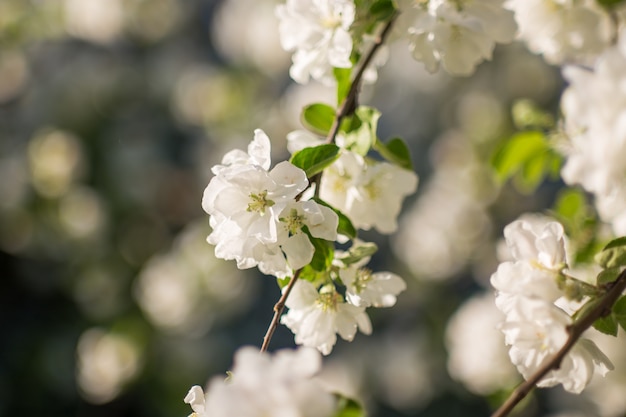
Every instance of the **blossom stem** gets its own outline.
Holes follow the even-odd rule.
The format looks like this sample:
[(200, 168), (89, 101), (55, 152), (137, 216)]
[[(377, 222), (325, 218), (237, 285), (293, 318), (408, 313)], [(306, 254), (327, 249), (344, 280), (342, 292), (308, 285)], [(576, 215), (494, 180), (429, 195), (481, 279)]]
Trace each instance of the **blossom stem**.
[(626, 288), (626, 271), (625, 269), (609, 287), (603, 297), (599, 299), (594, 307), (574, 323), (567, 327), (568, 338), (565, 343), (557, 353), (541, 367), (527, 380), (518, 386), (501, 406), (493, 413), (491, 417), (502, 417), (508, 415), (520, 401), (526, 397), (533, 389), (538, 382), (550, 371), (558, 369), (563, 359), (585, 331), (598, 319), (609, 315), (612, 307)]
[(274, 315), (266, 333), (263, 339), (263, 342), (260, 351), (262, 352), (266, 352), (269, 346), (272, 337), (278, 325), (281, 316), (284, 310), (286, 301), (296, 282), (300, 275), (301, 269), (295, 271), (295, 272), (278, 301), (274, 306), (273, 311), (274, 311)]
[[(396, 12), (385, 25), (380, 34), (374, 41), (374, 43), (365, 56), (360, 65), (351, 84), (350, 88), (345, 98), (337, 110), (335, 116), (333, 123), (326, 138), (326, 143), (330, 144), (334, 143), (342, 122), (345, 117), (353, 113), (357, 106), (357, 100), (361, 82), (363, 76), (365, 71), (371, 62), (375, 54), (384, 43), (391, 30), (398, 15)], [(321, 177), (321, 173), (317, 173), (311, 180), (311, 184), (319, 184)], [(319, 198), (319, 185), (315, 189), (315, 196)]]
[(326, 139), (326, 143), (334, 143), (337, 134), (341, 125), (342, 119), (353, 113), (356, 108), (357, 99), (362, 77), (365, 71), (371, 62), (376, 52), (384, 43), (399, 13), (395, 13), (385, 25), (380, 34), (374, 41), (374, 43), (363, 59), (357, 71), (346, 96), (341, 105), (337, 110), (335, 118)]

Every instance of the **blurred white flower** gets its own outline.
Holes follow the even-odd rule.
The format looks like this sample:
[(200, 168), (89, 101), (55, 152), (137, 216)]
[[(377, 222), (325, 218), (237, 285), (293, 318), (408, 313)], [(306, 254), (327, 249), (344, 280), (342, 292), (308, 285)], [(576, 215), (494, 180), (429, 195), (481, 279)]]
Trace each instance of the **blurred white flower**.
[[(527, 379), (549, 360), (562, 348), (568, 337), (566, 327), (572, 323), (571, 318), (555, 305), (542, 299), (519, 296), (517, 300), (515, 318), (509, 319), (502, 324), (501, 328), (505, 336), (505, 343), (511, 346), (509, 354), (511, 360), (521, 374)], [(550, 371), (537, 385), (541, 387), (549, 387), (562, 384), (564, 389), (573, 393), (580, 393), (588, 385), (595, 371), (603, 376), (614, 367), (610, 361), (590, 339), (580, 339), (563, 359), (558, 369)]]
[(517, 381), (519, 377), (508, 356), (503, 334), (499, 331), (498, 326), (505, 317), (495, 306), (493, 294), (489, 292), (474, 296), (465, 302), (454, 314), (450, 319), (447, 325), (445, 336), (448, 358), (447, 367), (451, 376), (464, 384), (469, 391), (481, 395), (487, 395), (513, 386)]
[(290, 75), (297, 83), (306, 84), (311, 77), (327, 84), (332, 83), (333, 79), (332, 68), (350, 68), (352, 64), (350, 58), (353, 44), (349, 30), (355, 16), (355, 6), (351, 0), (287, 0), (286, 4), (279, 5), (276, 9), (276, 14), (280, 21), (279, 26), (281, 45), (286, 51), (295, 51), (292, 58), (293, 63), (290, 69)]
[(526, 216), (515, 221), (505, 227), (504, 234), (507, 245), (514, 261), (501, 263), (491, 278), (491, 284), (498, 292), (496, 303), (500, 309), (508, 315), (516, 298), (521, 295), (535, 297), (552, 302), (563, 295), (557, 284), (556, 280), (560, 270), (567, 265), (566, 258), (564, 233), (563, 228), (558, 222), (552, 221), (546, 217), (530, 217)]
[(244, 417), (261, 417), (265, 416), (288, 417), (329, 417), (334, 414), (336, 405), (334, 397), (323, 389), (315, 377), (321, 366), (321, 357), (315, 350), (306, 348), (295, 350), (282, 350), (272, 355), (259, 352), (256, 348), (244, 347), (236, 352), (231, 377), (225, 381), (223, 377), (216, 377), (211, 380), (206, 396), (199, 386), (192, 387), (183, 401), (189, 404), (197, 417), (231, 416)]
[(434, 73), (442, 66), (450, 75), (471, 75), (478, 64), (491, 58), (496, 43), (508, 43), (513, 41), (516, 31), (516, 26), (512, 11), (504, 9), (504, 0), (479, 0), (467, 1), (431, 0), (427, 2), (403, 0), (398, 2), (402, 12), (400, 26), (408, 32), (410, 47), (414, 58), (423, 63), (429, 72)]
[(535, 53), (542, 54), (546, 61), (552, 64), (558, 64), (578, 62), (589, 63), (600, 53), (609, 46), (615, 30), (608, 12), (604, 9), (594, 0), (509, 0), (507, 4), (515, 13), (515, 19), (519, 27), (519, 37), (527, 43), (529, 49)]
[(576, 67), (566, 67), (563, 72), (570, 84), (562, 96), (561, 105), (564, 116), (564, 128), (569, 140), (568, 144), (562, 148), (567, 160), (560, 173), (567, 184), (580, 184), (586, 190), (594, 194), (596, 206), (601, 219), (611, 224), (615, 235), (626, 235), (626, 184), (623, 166), (623, 161), (626, 156), (626, 74), (623, 70), (626, 66), (626, 31), (622, 31), (619, 44), (607, 50), (598, 58), (592, 71)]
[(371, 334), (372, 328), (370, 320), (365, 311), (365, 307), (358, 307), (345, 302), (343, 298), (335, 289), (333, 285), (325, 286), (318, 291), (314, 285), (307, 281), (299, 280), (295, 283), (290, 295), (287, 300), (286, 305), (289, 309), (288, 313), (281, 317), (281, 323), (290, 328), (295, 335), (295, 343), (316, 348), (326, 356), (330, 353), (337, 340), (337, 332), (344, 340), (352, 341), (358, 328), (363, 334)]

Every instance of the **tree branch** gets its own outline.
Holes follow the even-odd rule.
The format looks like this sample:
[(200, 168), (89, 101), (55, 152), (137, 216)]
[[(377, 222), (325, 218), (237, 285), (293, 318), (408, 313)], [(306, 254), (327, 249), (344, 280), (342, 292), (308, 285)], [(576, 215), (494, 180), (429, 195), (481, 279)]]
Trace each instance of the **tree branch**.
[(300, 275), (301, 269), (298, 269), (294, 274), (278, 301), (275, 305), (273, 309), (274, 315), (266, 333), (263, 339), (263, 343), (260, 350), (263, 352), (267, 351), (269, 344), (274, 333), (278, 325), (279, 320), (281, 315), (284, 310), (286, 301), (296, 282)]
[(337, 134), (341, 125), (342, 120), (347, 116), (353, 113), (356, 107), (357, 99), (363, 75), (365, 71), (371, 62), (375, 54), (384, 43), (391, 30), (398, 15), (396, 12), (385, 25), (380, 34), (375, 40), (374, 43), (363, 59), (356, 73), (346, 97), (343, 101), (341, 105), (337, 110), (335, 119), (326, 138), (326, 143), (334, 143)]
[(612, 307), (626, 288), (626, 270), (624, 270), (613, 283), (609, 284), (606, 293), (588, 313), (571, 325), (567, 327), (568, 339), (561, 349), (547, 362), (541, 367), (526, 381), (519, 385), (501, 406), (500, 408), (493, 413), (491, 417), (502, 417), (508, 415), (520, 401), (528, 395), (534, 388), (539, 381), (548, 373), (559, 368), (563, 359), (575, 344), (584, 332), (598, 319), (609, 315)]
[[(356, 106), (361, 81), (364, 73), (371, 62), (377, 50), (382, 46), (392, 27), (397, 17), (397, 12), (388, 21), (361, 63), (356, 73), (346, 97), (337, 111), (332, 125), (326, 139), (326, 143), (334, 143), (337, 134), (341, 125), (342, 120), (347, 116), (353, 113)], [(269, 344), (278, 324), (281, 315), (284, 310), (286, 301), (298, 278), (301, 270), (297, 270), (274, 307), (274, 315), (264, 338), (261, 348), (261, 352), (267, 351)], [(314, 184), (318, 184), (322, 174), (318, 174), (309, 180)], [(316, 187), (315, 194), (319, 194), (319, 187)]]

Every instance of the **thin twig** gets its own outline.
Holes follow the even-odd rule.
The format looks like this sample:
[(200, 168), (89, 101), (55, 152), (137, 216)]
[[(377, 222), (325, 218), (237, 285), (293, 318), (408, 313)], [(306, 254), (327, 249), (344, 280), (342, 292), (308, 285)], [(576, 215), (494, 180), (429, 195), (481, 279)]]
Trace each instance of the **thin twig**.
[[(356, 107), (357, 99), (361, 81), (364, 73), (368, 66), (371, 62), (377, 50), (381, 47), (389, 33), (397, 16), (397, 13), (390, 18), (370, 49), (365, 56), (355, 75), (350, 88), (346, 97), (337, 111), (332, 125), (326, 140), (327, 143), (334, 143), (335, 139), (340, 127), (342, 120), (353, 112)], [(267, 351), (269, 344), (284, 310), (286, 301), (298, 278), (301, 270), (297, 270), (274, 307), (274, 315), (263, 340), (261, 352)], [(320, 174), (310, 179), (312, 184), (319, 184)], [(316, 186), (316, 195), (319, 191), (319, 186)]]
[(278, 325), (279, 320), (285, 307), (285, 304), (288, 297), (296, 282), (300, 275), (301, 269), (298, 269), (294, 274), (289, 283), (282, 294), (280, 298), (273, 308), (274, 315), (266, 333), (263, 339), (263, 343), (260, 350), (263, 352), (267, 351), (269, 344), (274, 333)]
[(518, 403), (530, 393), (535, 386), (548, 372), (558, 369), (563, 359), (585, 331), (598, 319), (609, 315), (612, 307), (626, 288), (626, 270), (624, 270), (608, 289), (604, 296), (597, 302), (596, 306), (580, 319), (573, 324), (567, 327), (568, 339), (562, 348), (545, 364), (534, 373), (529, 379), (518, 386), (501, 406), (500, 408), (493, 413), (491, 417), (503, 417), (509, 414)]
[(357, 99), (360, 87), (361, 81), (365, 71), (371, 62), (376, 52), (384, 43), (386, 38), (389, 34), (398, 15), (396, 12), (385, 25), (380, 34), (374, 41), (374, 43), (363, 59), (356, 73), (345, 99), (337, 110), (335, 119), (330, 129), (326, 139), (326, 143), (334, 143), (337, 134), (341, 125), (342, 120), (347, 116), (353, 113), (356, 107)]

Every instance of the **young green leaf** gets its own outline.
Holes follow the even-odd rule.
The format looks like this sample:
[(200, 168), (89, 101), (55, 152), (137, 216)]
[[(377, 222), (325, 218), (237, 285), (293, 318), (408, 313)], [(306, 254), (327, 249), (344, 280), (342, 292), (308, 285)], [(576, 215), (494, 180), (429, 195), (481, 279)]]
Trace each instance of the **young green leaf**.
[(362, 242), (357, 245), (351, 247), (348, 251), (337, 257), (344, 265), (348, 266), (357, 262), (361, 260), (366, 257), (372, 256), (378, 249), (375, 243), (367, 242)]
[(376, 141), (377, 124), (381, 114), (377, 109), (365, 106), (361, 106), (356, 109), (353, 118), (358, 119), (359, 123), (354, 120), (348, 125), (343, 125), (342, 128), (347, 127), (351, 130), (344, 130), (345, 136), (345, 148), (364, 156), (367, 154)]
[(518, 133), (500, 147), (492, 159), (492, 164), (495, 169), (496, 177), (503, 182), (514, 176), (514, 183), (519, 191), (527, 193), (533, 191), (549, 175), (554, 178), (554, 173), (558, 171), (562, 161), (562, 157), (552, 150), (547, 139), (541, 131), (528, 131)]
[(365, 411), (360, 403), (354, 400), (343, 396), (344, 395), (336, 394), (337, 400), (337, 411), (334, 417), (365, 417)]
[(321, 103), (315, 103), (304, 107), (301, 116), (302, 122), (305, 127), (314, 133), (326, 136), (331, 128), (336, 116), (336, 112), (335, 109), (327, 104)]
[(357, 236), (357, 231), (348, 217), (339, 210), (333, 207), (324, 201), (318, 198), (313, 198), (317, 203), (325, 206), (333, 210), (337, 214), (339, 222), (338, 223), (337, 233), (345, 236), (352, 240), (354, 240)]
[(602, 251), (595, 255), (595, 261), (605, 269), (617, 267), (626, 266), (626, 237), (620, 237), (609, 242)]
[(339, 156), (339, 147), (333, 144), (323, 144), (313, 147), (305, 148), (293, 154), (290, 160), (291, 163), (297, 167), (305, 171), (308, 178), (310, 178), (332, 164)]
[(346, 98), (351, 86), (351, 78), (352, 68), (334, 68), (333, 73), (337, 82), (337, 103), (338, 107), (344, 100)]
[(617, 336), (618, 330), (618, 323), (614, 315), (610, 315), (598, 319), (593, 323), (593, 327), (597, 330), (605, 334), (613, 336)]
[(369, 11), (369, 15), (373, 17), (379, 21), (386, 21), (394, 14), (396, 10), (394, 5), (391, 0), (376, 0), (370, 7)]
[(623, 296), (617, 300), (612, 309), (612, 313), (622, 329), (626, 331), (626, 296)]
[(400, 138), (393, 138), (386, 144), (379, 140), (374, 143), (374, 149), (380, 153), (380, 155), (388, 161), (403, 168), (413, 170), (409, 149), (405, 142)]
[(598, 275), (596, 279), (596, 285), (600, 286), (614, 282), (618, 277), (622, 269), (618, 267), (613, 267), (615, 268), (610, 268), (602, 270)]
[(334, 246), (332, 242), (322, 239), (309, 236), (310, 240), (313, 245), (315, 249), (314, 255), (310, 265), (314, 271), (325, 271), (331, 266), (334, 255)]

